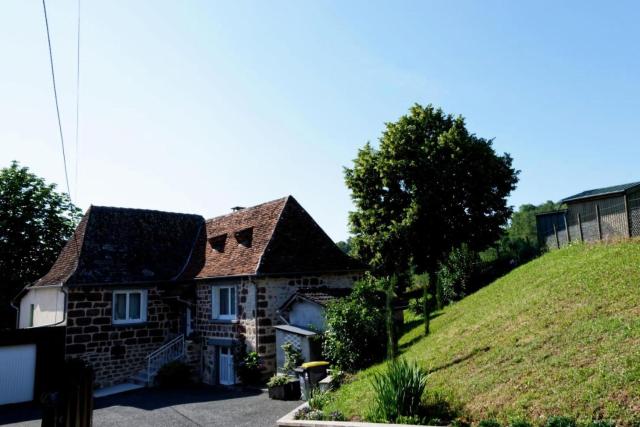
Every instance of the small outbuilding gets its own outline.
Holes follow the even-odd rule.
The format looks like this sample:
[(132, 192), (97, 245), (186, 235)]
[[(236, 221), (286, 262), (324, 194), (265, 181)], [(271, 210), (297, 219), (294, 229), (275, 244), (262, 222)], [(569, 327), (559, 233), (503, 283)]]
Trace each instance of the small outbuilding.
[(593, 241), (640, 236), (640, 182), (631, 183), (584, 191), (561, 200), (561, 203), (566, 204), (566, 209), (537, 215), (536, 220), (538, 237), (541, 243), (551, 249), (560, 247), (574, 241)]
[(322, 354), (319, 337), (326, 329), (326, 318), (325, 311), (328, 303), (337, 299), (349, 296), (351, 288), (335, 288), (321, 287), (319, 288), (302, 288), (283, 303), (278, 312), (283, 324), (276, 326), (276, 364), (279, 371), (284, 364), (284, 353), (281, 346), (289, 342), (301, 352), (304, 361), (321, 360)]

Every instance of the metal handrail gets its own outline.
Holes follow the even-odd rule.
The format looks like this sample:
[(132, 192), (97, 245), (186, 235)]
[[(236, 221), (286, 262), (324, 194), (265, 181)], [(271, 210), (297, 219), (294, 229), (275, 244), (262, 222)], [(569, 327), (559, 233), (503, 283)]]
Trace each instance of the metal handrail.
[(152, 352), (147, 357), (147, 383), (149, 384), (152, 378), (158, 371), (161, 367), (167, 363), (177, 359), (183, 356), (185, 352), (184, 334), (181, 334), (171, 340)]

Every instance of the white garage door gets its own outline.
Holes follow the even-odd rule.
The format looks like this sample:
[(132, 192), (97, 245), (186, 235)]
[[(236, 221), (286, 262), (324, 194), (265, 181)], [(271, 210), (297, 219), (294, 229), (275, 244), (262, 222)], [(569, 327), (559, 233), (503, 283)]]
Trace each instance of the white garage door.
[(36, 355), (36, 345), (20, 345), (16, 346), (0, 347), (0, 405), (34, 400), (33, 399)]

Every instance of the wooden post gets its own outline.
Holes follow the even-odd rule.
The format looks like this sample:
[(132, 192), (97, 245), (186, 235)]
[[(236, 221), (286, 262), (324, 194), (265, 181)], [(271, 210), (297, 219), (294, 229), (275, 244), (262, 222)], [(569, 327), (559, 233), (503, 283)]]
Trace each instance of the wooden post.
[(599, 206), (597, 203), (595, 207), (596, 212), (597, 224), (598, 228), (598, 232), (599, 240), (602, 240), (602, 232), (601, 219)]
[(571, 242), (571, 238), (568, 223), (567, 218), (567, 214), (565, 213), (563, 218), (566, 232), (567, 243), (569, 243)]
[(555, 223), (553, 223), (553, 226), (556, 242), (557, 247), (559, 250), (560, 246), (558, 234), (557, 228)]
[(579, 228), (580, 241), (583, 242), (584, 242), (583, 231), (582, 226), (581, 215), (579, 212), (577, 215), (578, 226)]
[(631, 238), (631, 224), (630, 220), (631, 218), (629, 210), (628, 200), (628, 196), (626, 193), (624, 196), (624, 205), (626, 222), (627, 230), (627, 236)]

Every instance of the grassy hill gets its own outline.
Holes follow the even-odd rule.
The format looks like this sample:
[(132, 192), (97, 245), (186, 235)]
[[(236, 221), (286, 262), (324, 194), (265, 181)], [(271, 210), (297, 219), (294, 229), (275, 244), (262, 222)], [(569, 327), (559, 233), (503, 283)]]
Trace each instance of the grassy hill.
[[(568, 415), (584, 421), (597, 418), (614, 419), (620, 424), (640, 424), (640, 241), (613, 244), (579, 245), (552, 252), (519, 268), (480, 291), (445, 309), (432, 321), (432, 333), (426, 338), (419, 318), (410, 320), (400, 342), (402, 357), (415, 361), (431, 372), (427, 388), (443, 393), (460, 405), (463, 414), (473, 420), (494, 416), (502, 421), (524, 416), (534, 421), (550, 415)], [(331, 408), (341, 410), (350, 417), (361, 417), (371, 402), (370, 376), (384, 365), (377, 365), (358, 374), (354, 380), (337, 391)]]

